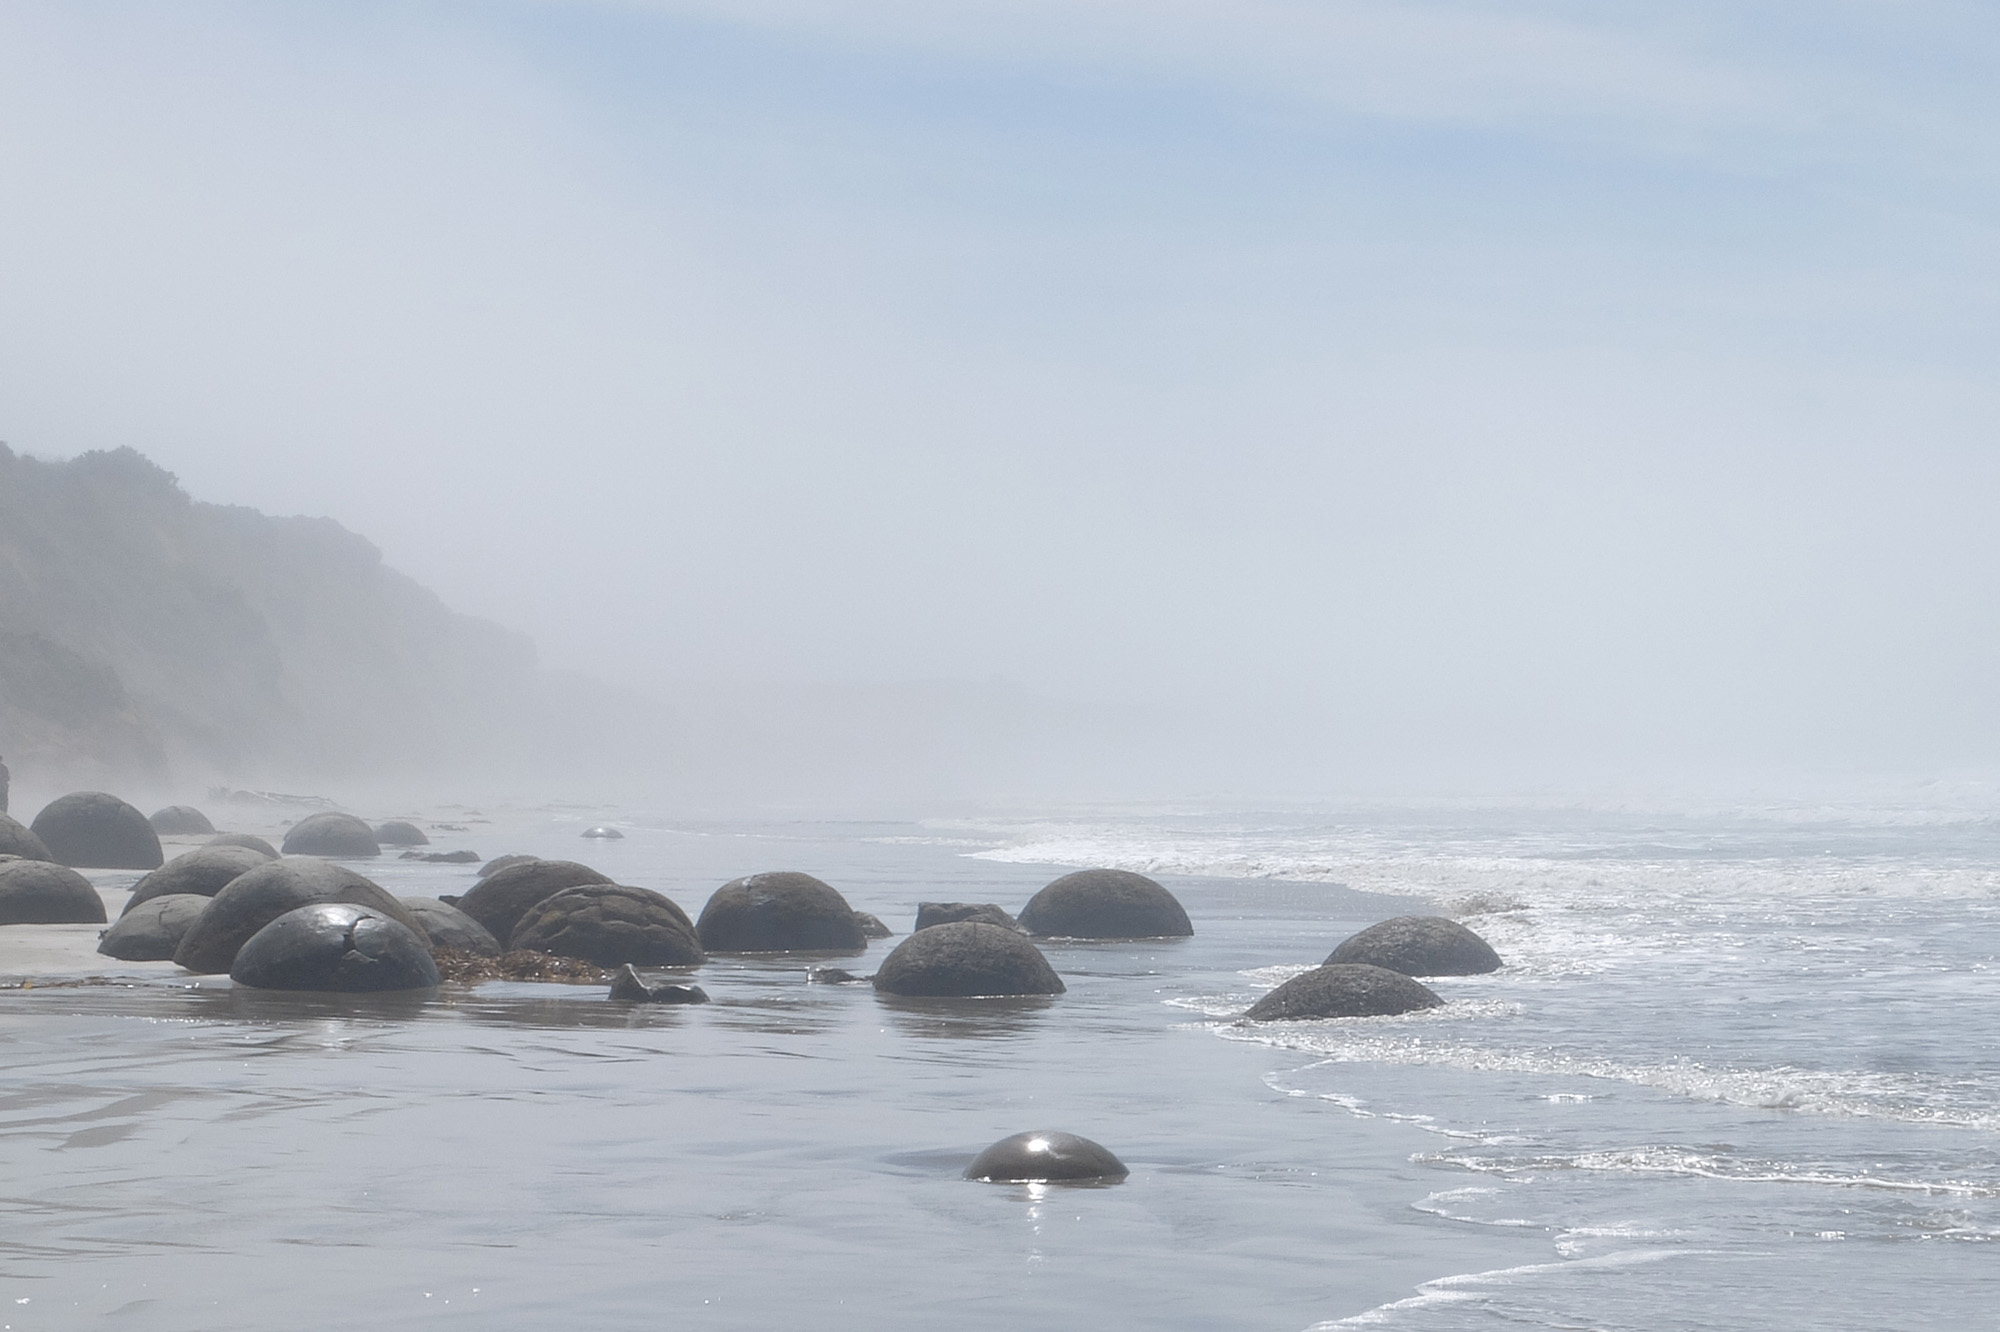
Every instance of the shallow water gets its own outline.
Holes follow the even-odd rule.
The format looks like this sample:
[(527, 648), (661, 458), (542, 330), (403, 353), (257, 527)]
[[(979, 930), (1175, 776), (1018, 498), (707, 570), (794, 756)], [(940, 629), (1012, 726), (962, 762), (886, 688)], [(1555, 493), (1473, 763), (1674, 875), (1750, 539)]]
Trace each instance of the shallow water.
[[(866, 987), (805, 984), (805, 959), (716, 960), (697, 974), (713, 1005), (657, 1009), (609, 1003), (599, 988), (503, 984), (366, 1000), (258, 994), (140, 966), (123, 986), (0, 994), (0, 1152), (6, 1157), (0, 1327), (482, 1326), (1317, 1327), (1873, 1328), (1982, 1321), (2000, 1216), (2000, 1061), (1993, 1052), (2000, 837), (1978, 820), (1908, 825), (1865, 819), (1657, 819), (1524, 811), (1130, 815), (898, 825), (670, 826), (625, 812), (626, 841), (582, 842), (575, 830), (619, 813), (592, 809), (470, 824), (470, 845), (578, 858), (695, 908), (723, 879), (755, 869), (808, 868), (902, 930), (922, 897), (1021, 903), (1063, 863), (1127, 864), (1162, 876), (1197, 922), (1194, 940), (1049, 947), (1070, 992), (1047, 1001), (887, 1002)], [(1355, 928), (1437, 898), (1505, 909), (1467, 917), (1510, 961), (1496, 976), (1435, 982), (1448, 1007), (1408, 1018), (1238, 1028), (1227, 1018)], [(1050, 1189), (968, 1183), (958, 1173), (987, 1142), (1040, 1126), (1103, 1140), (1133, 1168), (1123, 1185)], [(400, 894), (463, 891), (469, 869), (383, 860), (368, 871)], [(866, 973), (894, 939), (840, 965)]]

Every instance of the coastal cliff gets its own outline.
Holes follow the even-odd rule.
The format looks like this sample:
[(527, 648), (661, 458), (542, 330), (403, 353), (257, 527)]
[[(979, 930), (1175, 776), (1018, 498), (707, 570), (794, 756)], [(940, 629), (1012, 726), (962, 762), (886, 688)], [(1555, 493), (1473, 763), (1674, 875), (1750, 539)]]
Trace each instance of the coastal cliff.
[(499, 626), (454, 612), (418, 583), (385, 565), (376, 547), (328, 518), (280, 517), (192, 500), (171, 475), (131, 449), (87, 453), (67, 461), (34, 460), (0, 446), (0, 752), (16, 768), (81, 782), (114, 778), (336, 776), (408, 767), (464, 766), (520, 754), (529, 741), (545, 690), (531, 641)]

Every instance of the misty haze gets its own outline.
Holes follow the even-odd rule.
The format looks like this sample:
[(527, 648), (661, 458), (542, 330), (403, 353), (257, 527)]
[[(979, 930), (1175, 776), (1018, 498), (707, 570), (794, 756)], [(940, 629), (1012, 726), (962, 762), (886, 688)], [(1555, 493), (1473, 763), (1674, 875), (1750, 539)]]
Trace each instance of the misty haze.
[(0, 1133), (21, 1237), (0, 1265), (9, 1328), (852, 1327), (1872, 1329), (1979, 1323), (1982, 1246), (2000, 1238), (2000, 690), (2000, 418), (1992, 213), (2000, 19), (1974, 9), (1342, 0), (542, 1), (466, 6), (20, 0), (0, 7), (0, 1049)]

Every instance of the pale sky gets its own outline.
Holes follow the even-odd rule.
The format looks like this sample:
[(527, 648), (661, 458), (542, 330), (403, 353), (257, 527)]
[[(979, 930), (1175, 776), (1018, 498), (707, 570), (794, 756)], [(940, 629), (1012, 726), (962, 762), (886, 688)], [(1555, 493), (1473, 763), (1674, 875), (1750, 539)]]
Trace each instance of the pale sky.
[(1064, 698), (1243, 721), (1242, 738), (1322, 736), (1340, 763), (1422, 751), (1622, 762), (1985, 763), (2000, 757), (2000, 459), (1995, 385), (2000, 11), (1970, 4), (980, 2), (0, 3), (0, 440), (45, 457), (130, 443), (175, 472), (198, 498), (337, 517), (455, 605), (532, 633), (550, 663), (668, 690), (676, 679), (1002, 682)]

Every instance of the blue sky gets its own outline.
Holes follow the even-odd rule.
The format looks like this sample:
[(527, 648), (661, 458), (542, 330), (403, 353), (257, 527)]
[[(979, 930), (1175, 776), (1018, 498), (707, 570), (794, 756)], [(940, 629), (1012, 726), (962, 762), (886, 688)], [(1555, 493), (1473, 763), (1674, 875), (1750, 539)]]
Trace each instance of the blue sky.
[(340, 517), (453, 602), (534, 632), (549, 659), (642, 682), (750, 674), (788, 680), (999, 679), (1051, 694), (1250, 720), (1362, 767), (1387, 754), (1546, 755), (1550, 762), (1985, 763), (2000, 743), (1994, 494), (1996, 16), (1980, 6), (1318, 3), (633, 3), (615, 4), (0, 4), (0, 438), (38, 454), (134, 443), (209, 498)]

